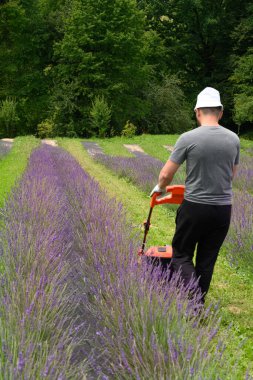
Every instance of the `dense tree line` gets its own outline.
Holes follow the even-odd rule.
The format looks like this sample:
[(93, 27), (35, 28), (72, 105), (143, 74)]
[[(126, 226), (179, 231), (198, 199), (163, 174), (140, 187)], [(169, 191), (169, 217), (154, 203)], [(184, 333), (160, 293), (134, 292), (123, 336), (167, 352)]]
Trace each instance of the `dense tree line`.
[(88, 136), (93, 135), (108, 136), (121, 133), (126, 126), (134, 124), (138, 132), (161, 133), (181, 132), (194, 126), (193, 108), (197, 93), (205, 86), (215, 86), (221, 93), (225, 108), (224, 123), (228, 128), (246, 130), (253, 121), (253, 6), (250, 1), (240, 0), (113, 0), (6, 0), (0, 2), (0, 135), (35, 134), (42, 136), (64, 135), (71, 136)]

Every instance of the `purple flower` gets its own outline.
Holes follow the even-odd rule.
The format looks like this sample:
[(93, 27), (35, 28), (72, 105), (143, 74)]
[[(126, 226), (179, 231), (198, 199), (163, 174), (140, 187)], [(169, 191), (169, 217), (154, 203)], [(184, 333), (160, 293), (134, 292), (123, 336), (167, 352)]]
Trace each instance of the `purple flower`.
[(22, 372), (23, 371), (25, 366), (25, 362), (22, 352), (20, 351), (18, 355), (18, 359), (17, 368), (18, 372)]

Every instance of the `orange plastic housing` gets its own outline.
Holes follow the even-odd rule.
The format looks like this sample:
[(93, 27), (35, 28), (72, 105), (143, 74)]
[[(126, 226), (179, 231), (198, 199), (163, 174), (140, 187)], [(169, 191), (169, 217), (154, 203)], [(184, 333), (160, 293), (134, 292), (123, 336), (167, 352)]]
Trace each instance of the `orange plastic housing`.
[[(151, 199), (150, 206), (152, 210), (155, 206), (165, 204), (181, 204), (184, 199), (185, 185), (175, 185), (173, 186), (167, 186), (166, 191), (167, 195), (160, 197), (161, 193), (154, 193)], [(154, 246), (150, 247), (147, 251), (140, 250), (139, 254), (143, 254), (147, 257), (157, 259), (162, 262), (165, 261), (169, 261), (172, 257), (172, 246), (168, 245), (162, 246)]]
[(159, 198), (159, 195), (161, 195), (161, 193), (154, 193), (151, 199), (151, 202), (150, 207), (152, 207), (152, 208), (157, 205), (166, 204), (180, 204), (182, 203), (184, 198), (185, 186), (183, 185), (176, 185), (174, 186), (167, 186), (166, 189), (166, 193), (170, 193), (166, 196), (162, 196), (164, 197)]
[(172, 258), (172, 246), (168, 245), (164, 246), (153, 246), (148, 249), (145, 253), (145, 256), (159, 258), (165, 258), (169, 259)]

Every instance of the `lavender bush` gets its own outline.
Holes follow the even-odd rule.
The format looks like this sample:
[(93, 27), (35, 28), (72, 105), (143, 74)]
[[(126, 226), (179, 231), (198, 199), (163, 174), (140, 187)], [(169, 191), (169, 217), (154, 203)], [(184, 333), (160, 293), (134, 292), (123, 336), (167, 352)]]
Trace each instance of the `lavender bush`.
[[(97, 144), (90, 142), (89, 143), (85, 142), (84, 146), (93, 157), (97, 161), (101, 163), (117, 174), (120, 177), (128, 178), (131, 182), (140, 187), (144, 192), (149, 193), (157, 182), (160, 171), (164, 165), (163, 162), (155, 158), (144, 153), (138, 152), (135, 153), (135, 157), (112, 156), (104, 154), (101, 149)], [(182, 166), (177, 173), (173, 181), (174, 184), (183, 184), (185, 176), (184, 169)]]
[(67, 259), (68, 252), (72, 249), (73, 234), (69, 224), (67, 199), (64, 193), (63, 185), (59, 179), (50, 148), (43, 147), (32, 154), (29, 166), (20, 183), (14, 190), (1, 213), (1, 236), (0, 245), (1, 249), (0, 308), (1, 321), (0, 326), (0, 372), (3, 379), (79, 379), (85, 378), (85, 361), (73, 365), (74, 351), (85, 338), (83, 333), (77, 332), (76, 309), (74, 302), (74, 294), (70, 286), (71, 268)]
[(4, 141), (0, 141), (0, 159), (6, 155), (8, 153), (12, 146), (12, 143)]
[[(186, 290), (176, 275), (168, 284), (168, 273), (162, 275), (159, 268), (152, 272), (149, 266), (144, 263), (137, 265), (136, 254), (137, 248), (131, 227), (127, 224), (122, 207), (112, 199), (108, 200), (106, 193), (102, 191), (96, 182), (84, 173), (74, 159), (64, 160), (66, 153), (62, 152), (55, 157), (59, 176), (65, 179), (65, 189), (72, 207), (71, 220), (76, 232), (75, 245), (81, 257), (75, 269), (80, 278), (76, 282), (79, 288), (80, 302), (88, 303), (93, 319), (98, 322), (96, 334), (100, 343), (99, 348), (103, 354), (103, 368), (94, 362), (97, 378), (109, 379), (113, 378), (124, 379), (225, 379), (229, 370), (231, 379), (238, 379), (237, 367), (232, 368), (231, 359), (226, 353), (223, 341), (217, 335), (219, 328), (219, 318), (214, 308), (207, 309), (201, 313), (200, 294), (196, 291), (195, 296), (189, 299), (190, 287)], [(191, 288), (198, 285), (191, 284)], [(201, 322), (204, 317), (205, 323)]]
[(228, 255), (229, 260), (231, 264), (237, 266), (243, 265), (244, 268), (248, 268), (252, 273), (253, 265), (253, 196), (246, 191), (236, 191), (234, 195), (234, 201), (230, 229), (226, 240), (226, 244)]
[(252, 193), (253, 189), (253, 156), (243, 155), (242, 154), (240, 161), (239, 167), (233, 183), (235, 187), (241, 190), (246, 190)]

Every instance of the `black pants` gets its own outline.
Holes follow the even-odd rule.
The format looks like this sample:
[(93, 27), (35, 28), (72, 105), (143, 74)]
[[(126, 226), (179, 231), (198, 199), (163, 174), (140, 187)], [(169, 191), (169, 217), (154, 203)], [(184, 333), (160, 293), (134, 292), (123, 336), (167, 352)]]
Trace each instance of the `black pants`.
[[(175, 271), (181, 270), (181, 274), (186, 286), (192, 278), (199, 279), (199, 286), (203, 295), (203, 303), (205, 295), (208, 291), (212, 277), (214, 266), (218, 256), (219, 251), (228, 231), (231, 217), (231, 205), (213, 205), (201, 204), (184, 200), (177, 210), (176, 221), (176, 231), (172, 243), (173, 251), (172, 266)], [(196, 260), (196, 264), (194, 268), (193, 260), (194, 252), (197, 245)]]

